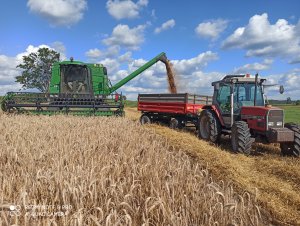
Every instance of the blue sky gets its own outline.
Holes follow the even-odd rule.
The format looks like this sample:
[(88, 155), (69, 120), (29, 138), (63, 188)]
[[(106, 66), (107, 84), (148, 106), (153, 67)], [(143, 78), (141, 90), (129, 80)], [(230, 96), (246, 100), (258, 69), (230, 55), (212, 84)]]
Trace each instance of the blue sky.
[[(88, 0), (54, 0), (50, 1), (38, 0), (18, 1), (2, 1), (0, 20), (1, 35), (0, 40), (0, 94), (13, 90), (17, 90), (21, 87), (14, 82), (14, 77), (22, 72), (14, 67), (21, 62), (22, 56), (36, 50), (42, 46), (47, 46), (60, 52), (63, 59), (73, 56), (77, 60), (102, 63), (108, 68), (109, 75), (113, 84), (121, 79), (130, 72), (161, 52), (165, 52), (174, 65), (180, 92), (191, 92), (201, 94), (212, 94), (210, 83), (229, 73), (257, 73), (269, 79), (269, 83), (279, 83), (285, 86), (285, 94), (279, 95), (275, 87), (269, 89), (268, 94), (271, 98), (285, 99), (290, 96), (294, 99), (300, 99), (299, 83), (300, 75), (300, 2), (296, 0), (284, 1), (280, 0), (255, 0), (251, 1), (229, 0), (225, 1), (217, 0), (203, 1), (189, 0), (183, 1), (175, 0), (171, 1), (145, 0)], [(132, 99), (136, 98), (137, 93), (167, 92), (167, 84), (164, 66), (160, 62), (119, 90)]]

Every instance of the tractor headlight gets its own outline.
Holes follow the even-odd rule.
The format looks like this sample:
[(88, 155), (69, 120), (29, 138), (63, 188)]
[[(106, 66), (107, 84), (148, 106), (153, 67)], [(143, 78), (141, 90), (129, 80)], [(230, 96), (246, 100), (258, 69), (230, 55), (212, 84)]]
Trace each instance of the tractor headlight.
[(283, 124), (282, 120), (281, 122), (280, 120), (278, 123), (277, 121), (277, 126), (282, 126)]
[(274, 122), (268, 122), (268, 126), (274, 126)]

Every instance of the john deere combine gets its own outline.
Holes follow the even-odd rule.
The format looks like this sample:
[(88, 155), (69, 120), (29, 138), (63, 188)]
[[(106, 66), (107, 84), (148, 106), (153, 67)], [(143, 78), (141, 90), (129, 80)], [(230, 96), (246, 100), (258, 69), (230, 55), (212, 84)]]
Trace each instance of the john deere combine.
[(112, 86), (108, 77), (106, 67), (101, 64), (95, 64), (85, 63), (73, 60), (60, 62), (55, 63), (52, 67), (52, 74), (49, 86), (49, 93), (17, 92), (10, 92), (5, 95), (1, 103), (1, 109), (6, 112), (11, 113), (22, 113), (26, 112), (34, 114), (44, 114), (48, 115), (61, 113), (77, 115), (118, 116), (124, 115), (124, 103), (125, 97), (121, 94), (116, 93), (116, 90), (137, 76), (157, 62), (161, 61), (167, 65), (168, 61), (165, 53), (161, 53), (117, 83)]

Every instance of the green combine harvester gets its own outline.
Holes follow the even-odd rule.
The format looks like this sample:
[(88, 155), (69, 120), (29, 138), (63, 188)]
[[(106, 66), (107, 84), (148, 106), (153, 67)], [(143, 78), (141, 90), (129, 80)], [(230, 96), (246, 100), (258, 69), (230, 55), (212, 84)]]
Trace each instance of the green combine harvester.
[(106, 68), (101, 64), (94, 64), (75, 61), (71, 58), (70, 61), (56, 62), (52, 67), (52, 74), (49, 86), (49, 93), (19, 92), (8, 92), (3, 98), (1, 104), (1, 108), (4, 112), (13, 113), (43, 114), (46, 115), (61, 114), (105, 116), (124, 116), (124, 106), (125, 96), (116, 92), (122, 86), (159, 61), (169, 65), (169, 62), (165, 53), (161, 53), (114, 85), (112, 85), (108, 77)]

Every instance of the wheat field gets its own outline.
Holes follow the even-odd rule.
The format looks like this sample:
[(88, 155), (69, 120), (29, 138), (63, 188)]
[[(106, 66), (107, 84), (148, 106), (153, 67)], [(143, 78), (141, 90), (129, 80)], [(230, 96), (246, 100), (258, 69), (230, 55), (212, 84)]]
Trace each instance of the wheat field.
[(149, 127), (142, 127), (136, 122), (126, 118), (81, 117), (63, 116), (33, 116), (0, 114), (0, 142), (1, 146), (0, 159), (0, 225), (146, 225), (269, 225), (270, 216), (267, 211), (260, 207), (256, 196), (240, 190), (236, 191), (233, 185), (223, 180), (215, 180), (205, 166), (197, 160), (174, 146), (163, 136), (156, 134), (155, 130)]

